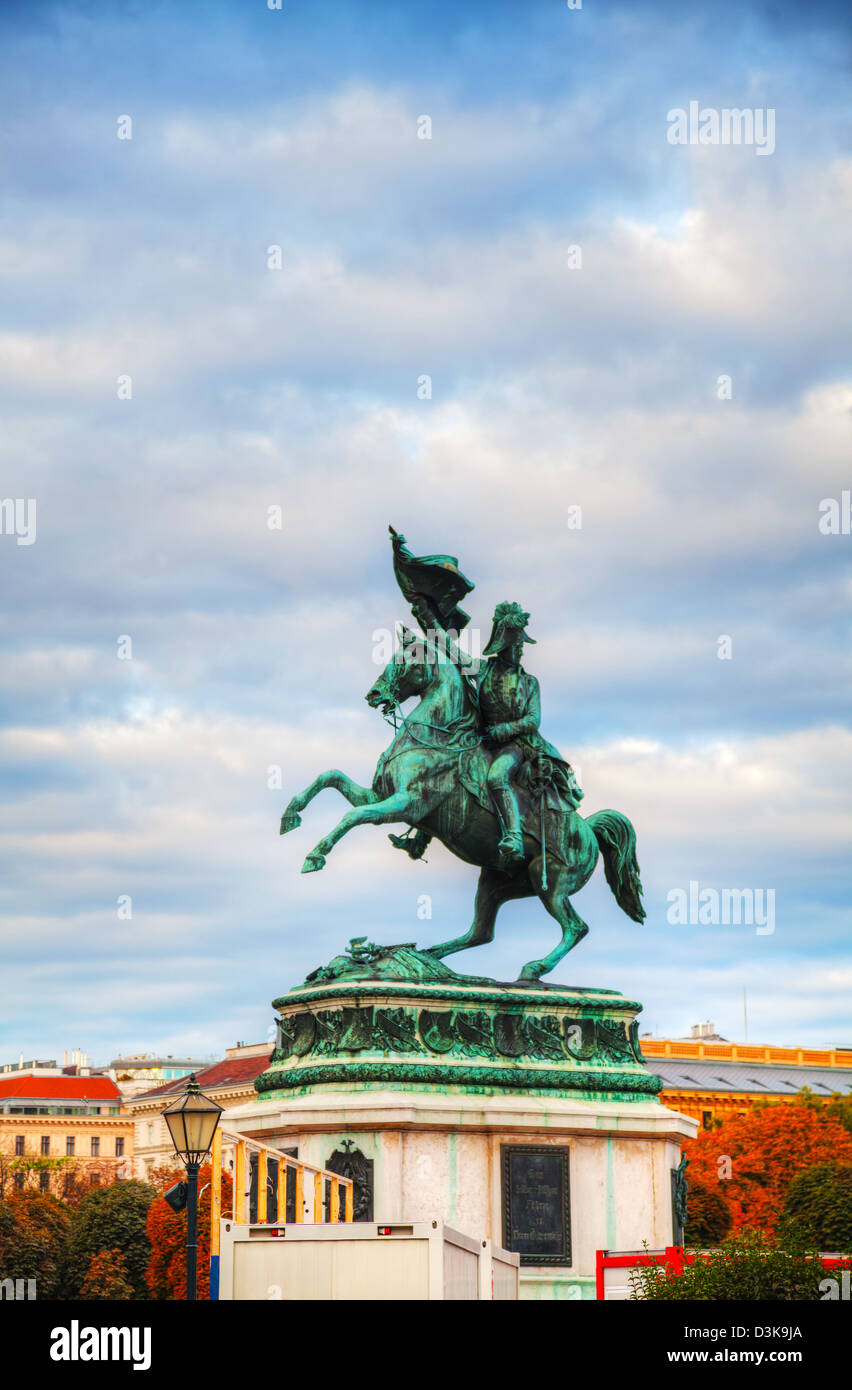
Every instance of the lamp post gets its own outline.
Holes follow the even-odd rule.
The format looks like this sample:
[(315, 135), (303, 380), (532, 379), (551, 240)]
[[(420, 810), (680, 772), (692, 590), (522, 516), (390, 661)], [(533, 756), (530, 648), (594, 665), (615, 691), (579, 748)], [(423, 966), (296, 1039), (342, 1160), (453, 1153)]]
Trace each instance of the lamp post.
[(197, 1181), (200, 1165), (210, 1148), (223, 1108), (202, 1093), (193, 1074), (189, 1079), (185, 1092), (162, 1112), (176, 1151), (185, 1165), (187, 1174), (187, 1301), (195, 1301), (197, 1296)]

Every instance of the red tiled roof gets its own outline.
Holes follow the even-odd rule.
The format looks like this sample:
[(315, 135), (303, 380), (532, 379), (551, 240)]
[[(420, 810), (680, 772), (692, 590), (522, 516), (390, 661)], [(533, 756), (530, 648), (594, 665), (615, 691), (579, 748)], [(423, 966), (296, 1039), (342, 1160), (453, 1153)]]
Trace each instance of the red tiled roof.
[(90, 1077), (62, 1076), (34, 1076), (25, 1074), (12, 1077), (0, 1078), (0, 1098), (44, 1098), (60, 1100), (106, 1100), (119, 1102), (122, 1096), (115, 1083), (109, 1077), (95, 1076)]
[[(251, 1057), (225, 1059), (195, 1073), (197, 1083), (202, 1090), (220, 1086), (246, 1084), (251, 1082), (267, 1068), (269, 1063), (269, 1055), (256, 1055)], [(133, 1098), (134, 1102), (154, 1097), (181, 1094), (186, 1088), (188, 1077), (181, 1077)]]

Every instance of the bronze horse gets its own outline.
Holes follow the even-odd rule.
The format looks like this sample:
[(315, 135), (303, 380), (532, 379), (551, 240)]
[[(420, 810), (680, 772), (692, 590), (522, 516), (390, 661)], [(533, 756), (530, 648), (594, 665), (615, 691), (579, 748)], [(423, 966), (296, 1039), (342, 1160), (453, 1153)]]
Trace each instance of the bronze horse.
[[(644, 920), (634, 826), (623, 813), (604, 809), (585, 818), (533, 778), (518, 790), (522, 816), (524, 861), (505, 870), (498, 849), (502, 828), (486, 791), (487, 768), (493, 754), (484, 746), (476, 706), (458, 665), (434, 646), (404, 631), (401, 647), (365, 696), (370, 706), (402, 718), (402, 726), (378, 762), (372, 787), (362, 787), (338, 769), (324, 772), (290, 801), (281, 819), (282, 835), (301, 824), (299, 813), (325, 788), (337, 788), (353, 807), (306, 857), (302, 872), (322, 870), (333, 847), (347, 832), (360, 825), (404, 823), (417, 832), (411, 841), (390, 837), (416, 859), (431, 836), (437, 838), (458, 858), (481, 867), (472, 925), (465, 934), (426, 949), (440, 957), (493, 940), (497, 912), (505, 901), (537, 895), (561, 927), (562, 939), (545, 957), (524, 964), (519, 979), (535, 980), (548, 973), (590, 930), (571, 905), (570, 896), (587, 883), (602, 853), (606, 877), (620, 907), (634, 922)], [(403, 717), (400, 707), (409, 697), (420, 697), (415, 710)]]

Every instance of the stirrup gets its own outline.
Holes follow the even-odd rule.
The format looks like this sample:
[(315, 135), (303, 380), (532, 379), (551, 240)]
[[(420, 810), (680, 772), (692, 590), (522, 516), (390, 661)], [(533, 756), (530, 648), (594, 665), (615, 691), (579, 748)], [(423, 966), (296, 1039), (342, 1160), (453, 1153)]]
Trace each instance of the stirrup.
[(524, 861), (523, 838), (521, 832), (506, 832), (498, 843), (498, 851), (502, 860), (507, 863), (520, 863)]

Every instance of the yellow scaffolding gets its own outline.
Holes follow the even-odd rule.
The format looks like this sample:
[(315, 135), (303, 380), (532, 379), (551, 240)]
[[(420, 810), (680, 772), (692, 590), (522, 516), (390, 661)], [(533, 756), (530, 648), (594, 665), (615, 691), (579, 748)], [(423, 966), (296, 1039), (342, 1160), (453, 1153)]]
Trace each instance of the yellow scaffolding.
[[(251, 1154), (257, 1154), (257, 1225), (285, 1225), (289, 1169), (293, 1171), (294, 1187), (295, 1222), (305, 1222), (305, 1174), (313, 1175), (312, 1220), (317, 1224), (327, 1223), (353, 1222), (354, 1182), (348, 1178), (298, 1159), (258, 1140), (219, 1127), (216, 1131), (211, 1150), (212, 1179), (210, 1244), (211, 1260), (211, 1298), (215, 1298), (218, 1281), (218, 1262), (220, 1250), (220, 1220), (222, 1216), (222, 1179), (226, 1161), (226, 1151), (232, 1151), (233, 1186), (230, 1218), (238, 1225), (250, 1225), (248, 1205), (251, 1176)], [(269, 1172), (274, 1166), (277, 1177), (276, 1210), (270, 1214), (268, 1210), (267, 1182)], [(325, 1185), (329, 1186), (329, 1201), (325, 1201)]]

